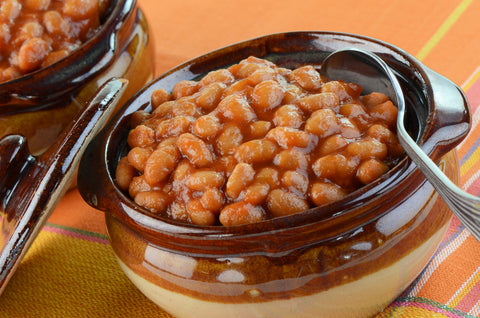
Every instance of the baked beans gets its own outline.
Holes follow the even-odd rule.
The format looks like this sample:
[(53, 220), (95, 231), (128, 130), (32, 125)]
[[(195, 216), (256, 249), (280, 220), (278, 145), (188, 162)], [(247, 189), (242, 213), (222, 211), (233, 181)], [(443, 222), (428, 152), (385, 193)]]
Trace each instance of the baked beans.
[(110, 0), (1, 0), (0, 5), (0, 82), (11, 80), (49, 65), (65, 57), (71, 52), (92, 37), (109, 5)]
[(155, 90), (151, 97), (151, 114), (142, 110), (132, 114), (132, 127), (128, 136), (129, 153), (119, 161), (116, 172), (117, 184), (123, 190), (129, 193), (136, 203), (155, 213), (199, 225), (218, 225), (233, 226), (293, 214), (340, 199), (359, 188), (379, 178), (398, 162), (403, 153), (395, 132), (397, 109), (385, 95), (378, 93), (361, 96), (362, 88), (356, 84), (339, 81), (331, 81), (321, 76), (313, 66), (303, 66), (293, 70), (281, 68), (264, 59), (250, 57), (228, 68), (212, 71), (199, 81), (180, 81), (170, 93), (162, 89)]

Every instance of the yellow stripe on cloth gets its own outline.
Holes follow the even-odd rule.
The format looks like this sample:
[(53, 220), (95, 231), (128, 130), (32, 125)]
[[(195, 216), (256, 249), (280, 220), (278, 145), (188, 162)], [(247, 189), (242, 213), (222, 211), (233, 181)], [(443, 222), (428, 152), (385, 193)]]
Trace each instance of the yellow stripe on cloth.
[(416, 57), (421, 61), (427, 56), (436, 45), (443, 37), (454, 24), (473, 1), (474, 0), (463, 0), (447, 18), (437, 31), (434, 34), (422, 48), (419, 52)]
[(160, 317), (167, 318), (171, 317), (147, 299), (133, 286), (120, 269), (115, 259), (113, 252), (108, 244), (78, 238), (43, 230), (33, 244), (0, 298), (0, 317), (117, 317)]
[(465, 283), (457, 292), (455, 296), (446, 304), (450, 307), (456, 307), (465, 297), (480, 281), (480, 266), (477, 270)]
[(463, 91), (467, 91), (480, 77), (480, 65), (474, 72), (462, 85), (462, 89)]
[(448, 315), (431, 311), (431, 310), (421, 308), (409, 307), (389, 307), (380, 314), (374, 318), (418, 318), (422, 317), (435, 318), (451, 318)]
[(463, 164), (461, 165), (460, 170), (460, 175), (463, 176), (479, 161), (480, 157), (480, 148), (477, 148)]

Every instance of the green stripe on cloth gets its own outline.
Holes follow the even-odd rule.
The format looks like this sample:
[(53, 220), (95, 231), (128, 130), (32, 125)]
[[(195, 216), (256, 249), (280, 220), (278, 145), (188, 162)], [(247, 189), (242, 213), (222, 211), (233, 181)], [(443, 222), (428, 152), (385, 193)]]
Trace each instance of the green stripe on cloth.
[(421, 308), (424, 304), (441, 310), (447, 313), (450, 313), (454, 315), (449, 315), (449, 317), (454, 317), (475, 318), (479, 318), (476, 316), (474, 316), (454, 308), (452, 308), (444, 304), (426, 298), (420, 297), (413, 297), (408, 296), (404, 297), (400, 297), (395, 300), (396, 301), (389, 306), (390, 310), (393, 310), (395, 308), (399, 308), (406, 307), (407, 303), (411, 306), (413, 304), (419, 304)]
[(108, 239), (107, 235), (99, 233), (71, 227), (52, 223), (47, 222), (43, 229), (51, 232), (55, 232), (61, 234), (66, 235), (77, 238), (84, 239), (92, 241), (96, 241), (99, 243), (106, 243)]

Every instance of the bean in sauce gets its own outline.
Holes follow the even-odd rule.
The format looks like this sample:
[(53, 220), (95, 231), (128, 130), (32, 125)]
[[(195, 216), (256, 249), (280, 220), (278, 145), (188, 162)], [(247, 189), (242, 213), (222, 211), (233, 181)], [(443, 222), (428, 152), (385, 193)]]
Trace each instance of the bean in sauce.
[(169, 92), (158, 88), (151, 96), (152, 112), (139, 111), (132, 116), (133, 128), (128, 135), (129, 153), (118, 164), (116, 174), (118, 186), (129, 193), (136, 203), (157, 214), (200, 225), (215, 225), (234, 226), (297, 213), (344, 198), (348, 194), (377, 179), (395, 165), (404, 153), (395, 134), (397, 109), (385, 95), (378, 93), (361, 96), (362, 88), (357, 84), (340, 81), (330, 81), (319, 74), (313, 66), (303, 66), (292, 70), (279, 67), (264, 59), (249, 57), (228, 68), (212, 71), (199, 81), (181, 81)]

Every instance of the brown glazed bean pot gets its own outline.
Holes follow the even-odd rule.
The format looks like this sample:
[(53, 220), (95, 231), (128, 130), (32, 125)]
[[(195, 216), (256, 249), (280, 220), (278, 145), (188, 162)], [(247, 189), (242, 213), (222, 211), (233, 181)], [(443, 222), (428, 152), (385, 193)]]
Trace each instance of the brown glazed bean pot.
[(150, 80), (153, 76), (153, 43), (149, 37), (147, 23), (142, 12), (138, 7), (135, 0), (113, 0), (98, 32), (78, 49), (65, 58), (49, 66), (11, 81), (0, 83), (0, 138), (9, 134), (21, 134), (28, 139), (30, 149), (33, 154), (41, 153), (53, 143), (60, 133), (74, 117), (86, 104), (103, 83), (112, 77), (121, 77), (129, 80), (129, 86), (123, 97), (124, 102)]
[(247, 225), (228, 227), (213, 226), (205, 227), (179, 223), (173, 220), (157, 217), (138, 206), (116, 187), (114, 178), (117, 161), (125, 153), (129, 113), (149, 107), (151, 93), (158, 88), (170, 89), (180, 80), (197, 79), (213, 69), (226, 67), (251, 55), (268, 59), (283, 67), (295, 67), (306, 63), (319, 65), (326, 55), (334, 50), (352, 46), (369, 50), (379, 55), (393, 68), (401, 81), (409, 107), (407, 120), (410, 132), (432, 159), (440, 164), (446, 174), (457, 183), (459, 170), (454, 148), (468, 133), (470, 126), (469, 106), (460, 89), (451, 82), (428, 69), (407, 53), (389, 44), (357, 35), (326, 32), (296, 32), (270, 35), (223, 48), (189, 61), (166, 73), (149, 84), (124, 106), (122, 111), (90, 145), (81, 162), (78, 183), (83, 198), (92, 206), (105, 212), (110, 242), (121, 267), (134, 284), (149, 298), (176, 317), (369, 317), (382, 310), (408, 286), (427, 264), (449, 226), (453, 214), (412, 162), (407, 157), (380, 179), (339, 201), (298, 214)]

